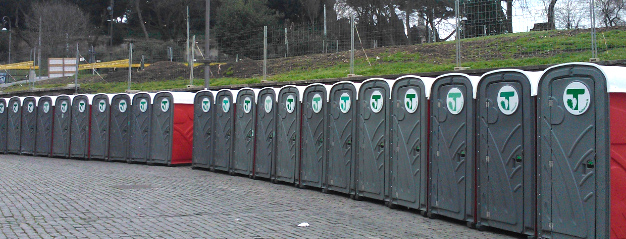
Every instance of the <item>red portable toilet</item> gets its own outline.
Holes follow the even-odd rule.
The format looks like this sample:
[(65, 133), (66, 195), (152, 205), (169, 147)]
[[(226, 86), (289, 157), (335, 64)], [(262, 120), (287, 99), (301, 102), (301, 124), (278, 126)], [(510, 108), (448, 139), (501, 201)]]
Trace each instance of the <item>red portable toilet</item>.
[(150, 141), (150, 156), (147, 163), (156, 164), (176, 165), (179, 164), (192, 164), (193, 136), (194, 106), (195, 93), (187, 92), (158, 92), (154, 98), (151, 120)]

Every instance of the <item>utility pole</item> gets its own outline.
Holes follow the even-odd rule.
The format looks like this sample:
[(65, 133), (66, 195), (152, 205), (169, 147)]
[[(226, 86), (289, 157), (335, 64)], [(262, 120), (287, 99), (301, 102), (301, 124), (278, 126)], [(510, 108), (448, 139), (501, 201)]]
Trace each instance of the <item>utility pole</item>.
[(204, 85), (205, 89), (208, 89), (210, 85), (210, 31), (210, 0), (206, 0), (205, 21), (205, 55), (206, 59), (204, 69), (204, 75), (205, 81)]
[(354, 74), (354, 65), (355, 43), (355, 34), (354, 30), (355, 26), (355, 22), (354, 15), (351, 15), (350, 17), (351, 29), (351, 41), (350, 60), (350, 75), (353, 76)]
[(132, 71), (132, 65), (133, 47), (133, 43), (130, 43), (129, 46), (129, 63), (128, 78), (128, 82), (127, 91), (130, 91), (131, 87)]
[(79, 64), (80, 58), (79, 49), (79, 45), (77, 42), (76, 47), (76, 67), (74, 80), (75, 94), (78, 94), (78, 84), (77, 82), (79, 70)]
[(263, 81), (266, 81), (267, 79), (267, 26), (264, 26), (264, 39), (263, 43), (264, 47), (263, 53), (264, 55), (263, 68)]
[(109, 10), (110, 20), (110, 27), (109, 31), (110, 35), (110, 43), (109, 41), (110, 47), (109, 51), (110, 59), (108, 60), (112, 60), (112, 55), (113, 37), (113, 16), (114, 4), (114, 0), (110, 0), (110, 5), (107, 9)]
[(187, 6), (186, 9), (186, 35), (187, 33), (186, 43), (185, 56), (188, 63), (191, 64), (190, 57), (190, 35), (189, 16), (189, 6)]
[(38, 68), (38, 75), (41, 76), (41, 43), (42, 25), (42, 19), (40, 16), (39, 21), (39, 25), (38, 48), (37, 47), (38, 53), (38, 60), (37, 58), (38, 64), (37, 63)]

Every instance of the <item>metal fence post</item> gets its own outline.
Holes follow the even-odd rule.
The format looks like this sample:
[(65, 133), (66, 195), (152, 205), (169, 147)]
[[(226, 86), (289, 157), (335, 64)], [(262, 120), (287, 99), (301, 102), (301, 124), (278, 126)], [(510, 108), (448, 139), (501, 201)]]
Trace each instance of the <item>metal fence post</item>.
[(456, 67), (459, 68), (461, 67), (461, 48), (460, 40), (461, 33), (460, 35), (460, 30), (459, 23), (460, 25), (459, 12), (459, 0), (455, 0), (455, 10), (456, 30)]
[(263, 80), (265, 81), (267, 78), (267, 26), (264, 26), (264, 36), (263, 47), (264, 45), (263, 52), (264, 56), (263, 67)]
[(129, 92), (131, 88), (132, 70), (132, 61), (133, 49), (133, 45), (131, 42), (129, 45), (129, 63), (128, 80), (128, 84), (127, 89)]
[(210, 85), (210, 31), (210, 0), (206, 0), (205, 19), (205, 57), (206, 59), (204, 69), (204, 76), (205, 80), (204, 85), (205, 89), (208, 89)]
[(595, 15), (595, 7), (594, 9), (595, 1), (591, 0), (590, 3), (591, 33), (591, 46), (592, 56), (591, 61), (598, 61), (597, 48), (596, 36)]
[(355, 31), (354, 33), (355, 27), (355, 20), (353, 15), (351, 15), (351, 37), (351, 41), (350, 60), (350, 74), (353, 75), (354, 75), (354, 55), (355, 49), (354, 51), (355, 45), (354, 43), (355, 39)]
[(189, 85), (192, 86), (193, 86), (194, 71), (195, 53), (195, 36), (194, 34), (192, 38), (191, 49), (191, 56), (189, 60), (190, 74), (190, 76), (189, 81), (190, 79)]
[(288, 34), (288, 30), (289, 29), (285, 28), (285, 38), (286, 52), (285, 57), (288, 57), (289, 55), (289, 47)]
[(75, 94), (78, 94), (78, 82), (77, 84), (79, 69), (79, 62), (80, 60), (79, 55), (80, 57), (79, 50), (79, 45), (77, 42), (76, 47), (76, 64), (75, 75), (74, 80)]

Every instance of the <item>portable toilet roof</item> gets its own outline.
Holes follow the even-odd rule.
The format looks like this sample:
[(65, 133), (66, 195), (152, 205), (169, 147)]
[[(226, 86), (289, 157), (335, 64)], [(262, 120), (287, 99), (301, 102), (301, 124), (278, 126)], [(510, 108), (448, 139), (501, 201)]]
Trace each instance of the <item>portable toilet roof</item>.
[(358, 93), (360, 88), (362, 84), (363, 83), (359, 83), (350, 81), (340, 81), (331, 85), (330, 89), (328, 89), (329, 94), (327, 94), (327, 101), (330, 101), (330, 93), (333, 88), (337, 85), (344, 84), (351, 84), (355, 87), (356, 91), (356, 96), (358, 99)]
[(224, 91), (229, 91), (231, 94), (233, 102), (232, 104), (235, 104), (240, 90), (224, 89), (219, 91), (218, 92), (218, 93)]
[(531, 96), (536, 96), (540, 79), (543, 73), (542, 71), (527, 71), (516, 69), (500, 69), (496, 70), (490, 71), (481, 76), (481, 80), (485, 76), (497, 73), (506, 72), (517, 72), (522, 74), (526, 76), (526, 77), (529, 81), (531, 88)]
[(237, 101), (238, 95), (241, 91), (248, 90), (252, 90), (254, 94), (255, 103), (256, 105), (256, 100), (261, 89), (254, 88), (250, 88), (246, 87), (239, 90), (237, 90), (237, 94), (233, 93), (233, 103), (236, 103)]
[[(331, 91), (333, 85), (330, 85), (318, 83), (315, 83), (305, 86), (305, 90), (310, 87), (317, 86), (323, 86), (325, 88), (327, 96), (327, 102), (328, 100), (328, 94), (330, 93), (330, 89)], [(299, 94), (301, 94), (301, 98), (303, 97), (304, 93), (304, 91), (303, 91)]]
[(466, 74), (460, 73), (449, 73), (437, 77), (436, 79), (435, 77), (435, 81), (445, 77), (452, 76), (459, 76), (468, 78), (472, 85), (473, 91), (473, 99), (476, 99), (478, 84), (481, 78), (480, 76), (471, 76)]
[[(389, 100), (391, 97), (391, 92), (393, 85), (394, 83), (395, 85), (395, 80), (390, 80), (382, 78), (370, 78), (360, 83), (359, 87), (368, 82), (373, 81), (382, 81), (386, 82), (389, 87), (389, 92), (387, 92), (388, 96), (387, 96)], [(356, 95), (356, 100), (359, 100), (359, 94), (357, 93)], [(357, 89), (357, 92), (359, 92), (360, 92), (360, 89)]]
[[(275, 94), (275, 102), (279, 101), (278, 100), (278, 96), (281, 89), (282, 88), (270, 87), (264, 87), (259, 90), (259, 92), (264, 90), (269, 89), (273, 90)], [(260, 99), (257, 97), (261, 97), (258, 95), (256, 95), (256, 100), (258, 103)]]
[(293, 86), (296, 87), (298, 89), (299, 99), (300, 102), (302, 102), (302, 99), (304, 95), (304, 92), (308, 86)]
[(437, 78), (428, 77), (424, 77), (413, 75), (404, 75), (406, 76), (402, 76), (396, 79), (396, 82), (403, 79), (410, 78), (414, 78), (419, 79), (423, 82), (424, 86), (425, 95), (427, 99), (430, 99), (430, 92), (433, 84), (436, 79)]

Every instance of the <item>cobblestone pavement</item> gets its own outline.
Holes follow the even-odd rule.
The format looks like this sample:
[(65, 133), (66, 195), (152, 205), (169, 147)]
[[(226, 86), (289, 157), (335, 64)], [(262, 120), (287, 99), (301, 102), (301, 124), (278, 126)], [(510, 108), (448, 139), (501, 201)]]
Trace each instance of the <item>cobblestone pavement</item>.
[[(9, 155), (0, 155), (0, 238), (238, 238), (507, 238), (507, 235), (468, 229), (460, 222), (427, 219), (412, 211), (392, 210), (377, 202), (355, 201), (343, 195), (324, 194), (317, 190), (302, 190), (289, 185), (276, 184), (248, 178), (192, 169), (188, 167), (169, 167)], [(310, 227), (297, 227), (302, 222), (310, 223)]]

